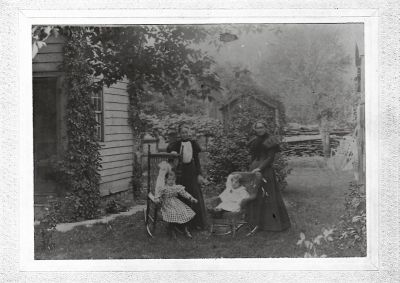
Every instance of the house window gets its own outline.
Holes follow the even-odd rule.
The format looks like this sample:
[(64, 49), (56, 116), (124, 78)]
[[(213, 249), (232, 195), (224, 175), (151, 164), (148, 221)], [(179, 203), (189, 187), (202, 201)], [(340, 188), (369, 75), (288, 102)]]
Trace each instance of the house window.
[(91, 101), (94, 108), (95, 114), (95, 118), (97, 123), (96, 128), (96, 134), (99, 141), (104, 141), (104, 122), (103, 101), (103, 91), (101, 90), (96, 92), (92, 93)]

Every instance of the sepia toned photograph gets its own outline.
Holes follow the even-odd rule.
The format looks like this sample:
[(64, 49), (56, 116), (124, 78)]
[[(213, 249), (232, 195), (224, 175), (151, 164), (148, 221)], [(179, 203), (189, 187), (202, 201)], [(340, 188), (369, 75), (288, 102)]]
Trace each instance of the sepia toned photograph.
[(204, 259), (227, 258), (356, 258), (367, 257), (365, 119), (364, 23), (313, 23), (223, 24), (83, 25), (32, 25), (33, 158), (34, 164), (34, 260), (119, 259)]

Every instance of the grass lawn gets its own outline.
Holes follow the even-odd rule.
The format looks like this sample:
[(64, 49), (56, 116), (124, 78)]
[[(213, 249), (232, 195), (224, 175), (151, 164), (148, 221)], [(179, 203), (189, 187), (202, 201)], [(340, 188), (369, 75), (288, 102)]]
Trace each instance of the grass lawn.
[[(44, 251), (36, 250), (35, 259), (123, 259), (146, 258), (196, 258), (275, 257), (303, 257), (304, 251), (295, 245), (301, 232), (305, 232), (307, 238), (320, 234), (322, 228), (328, 228), (337, 223), (344, 212), (344, 201), (345, 193), (352, 178), (351, 174), (347, 172), (341, 172), (338, 176), (324, 166), (322, 160), (313, 158), (298, 158), (290, 161), (290, 166), (294, 169), (288, 179), (289, 186), (283, 193), (292, 224), (289, 230), (282, 232), (261, 232), (249, 237), (245, 237), (244, 233), (239, 233), (235, 239), (229, 236), (209, 236), (208, 231), (194, 233), (194, 239), (187, 239), (178, 234), (178, 240), (172, 240), (167, 237), (164, 225), (161, 221), (157, 227), (156, 238), (149, 238), (145, 231), (142, 212), (129, 217), (120, 217), (107, 224), (96, 224), (90, 227), (77, 227), (67, 232), (55, 232), (53, 238), (55, 248), (50, 251)], [(324, 252), (330, 256), (359, 256), (351, 251), (341, 251), (327, 245)]]

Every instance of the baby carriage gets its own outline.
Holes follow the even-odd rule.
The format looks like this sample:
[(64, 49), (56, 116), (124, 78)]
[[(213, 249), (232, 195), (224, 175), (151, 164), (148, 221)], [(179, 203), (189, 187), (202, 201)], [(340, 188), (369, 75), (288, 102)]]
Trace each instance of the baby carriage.
[[(210, 230), (211, 235), (231, 235), (234, 237), (238, 231), (242, 228), (246, 227), (250, 231), (245, 235), (249, 236), (253, 234), (255, 230), (250, 227), (250, 224), (245, 220), (247, 208), (253, 204), (257, 194), (258, 190), (264, 190), (263, 186), (267, 181), (260, 175), (254, 173), (248, 172), (233, 172), (231, 175), (237, 174), (241, 176), (241, 183), (246, 189), (250, 196), (249, 198), (242, 203), (240, 211), (236, 212), (224, 212), (222, 218), (211, 217), (211, 221)], [(214, 208), (221, 200), (217, 197), (212, 200), (211, 204)]]
[(150, 145), (149, 147), (147, 157), (147, 196), (146, 207), (144, 210), (144, 215), (146, 228), (147, 232), (150, 237), (154, 237), (157, 221), (159, 217), (159, 205), (155, 202), (156, 188), (157, 179), (159, 174), (159, 164), (163, 162), (168, 162), (174, 169), (176, 166), (175, 172), (177, 177), (181, 174), (178, 166), (182, 155), (171, 153), (150, 153)]

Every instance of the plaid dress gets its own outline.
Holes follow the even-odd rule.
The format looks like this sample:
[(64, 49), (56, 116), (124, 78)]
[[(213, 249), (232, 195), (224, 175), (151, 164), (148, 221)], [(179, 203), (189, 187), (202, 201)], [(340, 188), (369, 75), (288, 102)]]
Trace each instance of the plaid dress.
[(184, 187), (180, 185), (176, 185), (170, 186), (166, 185), (160, 189), (159, 194), (161, 201), (161, 213), (164, 221), (171, 223), (180, 223), (178, 224), (186, 223), (192, 219), (195, 215), (195, 213), (192, 209), (177, 198), (179, 195), (185, 198), (190, 199), (191, 195), (185, 191)]

